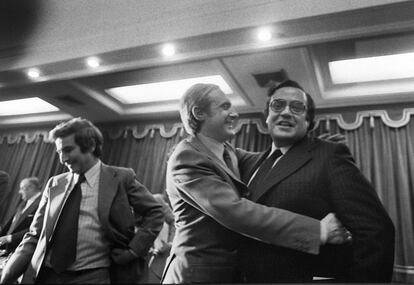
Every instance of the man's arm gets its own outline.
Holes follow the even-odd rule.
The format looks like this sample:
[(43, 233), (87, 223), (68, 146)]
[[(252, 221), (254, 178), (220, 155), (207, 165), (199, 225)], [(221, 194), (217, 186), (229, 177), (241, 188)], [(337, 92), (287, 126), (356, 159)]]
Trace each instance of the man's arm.
[(138, 230), (129, 243), (129, 249), (125, 251), (125, 250), (116, 249), (112, 251), (113, 256), (120, 265), (128, 262), (133, 259), (146, 256), (147, 253), (161, 229), (164, 221), (164, 214), (161, 206), (153, 197), (150, 191), (143, 185), (136, 180), (135, 173), (132, 169), (129, 169), (124, 182), (126, 188), (129, 204), (133, 209), (135, 214), (138, 214), (141, 218), (139, 224), (137, 222)]
[(379, 199), (377, 194), (372, 186), (356, 166), (348, 148), (344, 145), (338, 143), (335, 147), (334, 154), (327, 167), (326, 172), (326, 176), (329, 180), (329, 189), (333, 205), (335, 212), (346, 228), (352, 233), (353, 239), (353, 261), (350, 269), (351, 281), (358, 282), (387, 282), (391, 281), (393, 267), (394, 253), (394, 236), (395, 232), (393, 224)]
[(0, 237), (0, 244), (6, 244), (9, 248), (13, 248), (17, 246), (21, 241), (26, 232), (30, 229), (27, 228), (20, 231), (16, 232), (12, 234), (7, 235)]
[(290, 248), (309, 253), (315, 254), (319, 253), (320, 237), (320, 222), (312, 218), (296, 214), (285, 210), (263, 206), (252, 202), (239, 196), (235, 185), (227, 181), (222, 177), (218, 175), (218, 168), (202, 154), (194, 150), (182, 150), (170, 160), (167, 176), (173, 179), (174, 184), (187, 202), (229, 229), (244, 235), (269, 243)]

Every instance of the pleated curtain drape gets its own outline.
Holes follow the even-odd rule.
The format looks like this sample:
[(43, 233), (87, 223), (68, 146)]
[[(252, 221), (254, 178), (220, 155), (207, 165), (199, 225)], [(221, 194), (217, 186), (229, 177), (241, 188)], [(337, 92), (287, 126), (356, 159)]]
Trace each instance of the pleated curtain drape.
[[(410, 120), (406, 125), (396, 128), (388, 126), (379, 118), (365, 118), (360, 127), (352, 130), (345, 130), (334, 121), (328, 123), (321, 121), (312, 135), (317, 135), (323, 133), (341, 133), (346, 137), (346, 142), (354, 156), (356, 163), (367, 177), (373, 184), (381, 200), (394, 222), (396, 229), (396, 253), (394, 273), (394, 282), (414, 283), (414, 148), (414, 120)], [(108, 164), (130, 167), (136, 172), (138, 180), (148, 187), (152, 193), (162, 193), (165, 189), (165, 178), (167, 157), (169, 152), (185, 135), (179, 127), (175, 132), (166, 136), (158, 129), (153, 130), (142, 137), (136, 137), (130, 130), (120, 131), (124, 135), (113, 138), (103, 130), (105, 139), (102, 161)], [(8, 207), (0, 210), (0, 222), (2, 223), (9, 218), (18, 201), (18, 185), (21, 179), (30, 176), (38, 176), (45, 184), (50, 176), (63, 172), (65, 168), (59, 164), (54, 144), (45, 142), (40, 138), (29, 143), (24, 140), (10, 144), (4, 138), (0, 146), (0, 169), (9, 173), (11, 177), (11, 187), (8, 196), (9, 200)], [(236, 136), (230, 142), (234, 145), (252, 151), (263, 151), (272, 143), (270, 137), (254, 123), (242, 125)]]

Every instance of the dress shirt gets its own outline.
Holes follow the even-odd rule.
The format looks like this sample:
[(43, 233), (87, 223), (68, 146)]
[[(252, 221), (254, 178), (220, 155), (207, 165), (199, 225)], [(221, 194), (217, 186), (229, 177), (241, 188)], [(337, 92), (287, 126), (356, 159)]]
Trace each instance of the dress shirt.
[[(80, 206), (78, 230), (76, 256), (76, 260), (68, 269), (73, 271), (96, 268), (106, 267), (110, 267), (110, 258), (109, 241), (105, 238), (98, 214), (98, 206), (99, 184), (101, 168), (102, 164), (100, 160), (97, 163), (84, 173), (85, 178), (85, 182), (81, 184), (82, 198)], [(79, 178), (79, 174), (74, 174), (70, 187), (71, 192)], [(45, 265), (50, 266), (50, 254), (48, 254)]]

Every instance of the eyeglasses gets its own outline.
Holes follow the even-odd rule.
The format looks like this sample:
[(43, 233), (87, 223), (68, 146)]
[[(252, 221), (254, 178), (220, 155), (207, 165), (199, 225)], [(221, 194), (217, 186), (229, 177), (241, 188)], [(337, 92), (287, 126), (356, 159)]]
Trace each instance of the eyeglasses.
[(307, 108), (305, 104), (303, 102), (299, 101), (288, 101), (281, 99), (276, 99), (270, 102), (270, 106), (271, 110), (278, 113), (283, 111), (286, 107), (288, 104), (290, 111), (294, 114), (300, 115), (304, 114)]

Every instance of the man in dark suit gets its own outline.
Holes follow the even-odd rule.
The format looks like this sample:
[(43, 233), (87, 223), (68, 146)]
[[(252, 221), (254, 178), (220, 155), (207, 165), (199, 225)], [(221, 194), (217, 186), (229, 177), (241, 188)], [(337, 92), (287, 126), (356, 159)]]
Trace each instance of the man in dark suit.
[[(4, 209), (6, 208), (6, 199), (8, 192), (9, 176), (7, 172), (3, 171), (0, 170), (0, 214), (3, 213), (4, 213)], [(2, 219), (2, 218), (0, 218), (0, 222)]]
[[(296, 282), (310, 282), (314, 276), (329, 276), (343, 282), (390, 282), (392, 276), (394, 255), (394, 229), (393, 224), (381, 203), (373, 187), (356, 166), (348, 148), (343, 144), (324, 141), (308, 137), (308, 132), (313, 128), (315, 107), (312, 98), (295, 81), (287, 81), (270, 89), (268, 94), (269, 98), (265, 112), (268, 129), (273, 141), (272, 145), (266, 152), (255, 155), (246, 154), (240, 161), (241, 172), (243, 179), (249, 186), (252, 201), (271, 207), (277, 207), (319, 219), (332, 211), (352, 234), (353, 242), (346, 245), (323, 246), (319, 256), (313, 256), (307, 253), (264, 243), (249, 238), (241, 246), (243, 269), (246, 281), (251, 283)], [(265, 161), (270, 161), (271, 154), (281, 151), (281, 157), (271, 160), (271, 166), (266, 175), (260, 174)]]
[[(50, 133), (51, 138), (55, 140), (56, 150), (60, 158), (61, 163), (66, 165), (70, 171), (53, 177), (48, 181), (29, 231), (4, 267), (1, 282), (6, 283), (12, 282), (24, 272), (23, 282), (50, 283), (135, 283), (138, 277), (138, 259), (146, 256), (147, 252), (161, 228), (164, 220), (161, 206), (147, 189), (136, 180), (134, 170), (106, 165), (100, 161), (103, 139), (101, 132), (90, 121), (78, 118), (57, 125)], [(135, 230), (139, 220), (139, 229)]]
[(245, 198), (249, 193), (247, 187), (240, 180), (235, 151), (226, 141), (235, 133), (234, 124), (238, 115), (234, 111), (228, 98), (215, 84), (195, 84), (181, 98), (180, 114), (183, 124), (190, 137), (184, 140), (177, 145), (168, 162), (166, 187), (175, 218), (176, 231), (170, 256), (165, 269), (163, 283), (224, 283), (239, 282), (237, 264), (237, 244), (241, 234), (275, 245), (284, 246), (311, 254), (318, 254), (321, 242), (321, 232), (326, 233), (328, 242), (343, 242), (347, 237), (338, 220), (327, 218), (327, 223), (283, 210), (264, 206), (252, 202)]
[(29, 177), (23, 179), (20, 183), (20, 187), (19, 192), (21, 199), (16, 208), (14, 215), (5, 224), (0, 233), (0, 248), (6, 249), (3, 255), (7, 255), (14, 251), (17, 246), (21, 241), (24, 235), (29, 229), (29, 227), (33, 219), (34, 214), (39, 204), (41, 193), (41, 185), (37, 177)]

